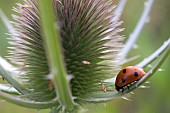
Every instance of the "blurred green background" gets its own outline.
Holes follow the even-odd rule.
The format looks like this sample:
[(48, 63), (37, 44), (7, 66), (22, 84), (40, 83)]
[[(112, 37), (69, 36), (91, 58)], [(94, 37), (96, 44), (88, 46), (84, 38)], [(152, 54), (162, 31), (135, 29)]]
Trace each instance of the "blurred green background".
[[(85, 111), (88, 113), (170, 113), (170, 97), (169, 82), (170, 78), (169, 74), (170, 62), (170, 56), (162, 66), (163, 72), (158, 72), (149, 80), (151, 88), (147, 89), (138, 89), (133, 92), (136, 94), (129, 97), (132, 101), (129, 101), (121, 99), (117, 99), (113, 101), (103, 104), (96, 104), (98, 105), (90, 104), (86, 105), (90, 108), (90, 111)], [(155, 0), (150, 16), (150, 21), (144, 28), (142, 32), (138, 41), (137, 40), (138, 49), (134, 49), (130, 52), (129, 57), (136, 55), (141, 55), (141, 57), (127, 65), (134, 65), (140, 61), (145, 57), (148, 56), (162, 44), (166, 40), (170, 37), (170, 0)], [(133, 30), (140, 16), (144, 6), (144, 0), (128, 0), (126, 7), (121, 19), (124, 21), (122, 27), (126, 28), (122, 34), (128, 37)], [(0, 102), (0, 113), (14, 113), (12, 112), (19, 113), (37, 113), (37, 110), (24, 108), (7, 102)], [(0, 19), (0, 56), (4, 56), (8, 55), (6, 49), (8, 45), (7, 41), (8, 35), (4, 34), (8, 32)], [(0, 7), (12, 21), (11, 14), (14, 13), (11, 9), (16, 6), (18, 2), (22, 3), (22, 0), (0, 0)], [(39, 113), (48, 113), (50, 110), (43, 110)], [(119, 2), (115, 0), (115, 3)], [(147, 71), (150, 68), (146, 68)]]

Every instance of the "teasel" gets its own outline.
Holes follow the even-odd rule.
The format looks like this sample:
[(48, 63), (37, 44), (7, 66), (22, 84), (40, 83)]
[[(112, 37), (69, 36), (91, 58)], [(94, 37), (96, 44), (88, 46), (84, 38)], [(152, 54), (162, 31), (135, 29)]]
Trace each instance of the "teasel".
[[(55, 30), (59, 30), (62, 52), (64, 63), (68, 76), (72, 76), (69, 82), (71, 90), (72, 96), (77, 99), (90, 98), (92, 93), (95, 97), (95, 93), (102, 92), (100, 82), (113, 77), (117, 73), (120, 68), (119, 62), (120, 58), (118, 55), (122, 46), (123, 37), (118, 34), (124, 29), (118, 27), (123, 22), (112, 21), (114, 8), (115, 7), (112, 1), (96, 0), (54, 0), (51, 4), (55, 12), (56, 23), (60, 27)], [(24, 5), (18, 4), (20, 8), (13, 8), (20, 15), (12, 15), (16, 22), (13, 22), (15, 29), (14, 28), (15, 33), (10, 35), (14, 38), (10, 38), (11, 47), (9, 47), (9, 55), (8, 57), (13, 64), (17, 65), (22, 73), (19, 74), (18, 78), (23, 86), (28, 90), (28, 94), (22, 94), (27, 98), (36, 101), (42, 102), (52, 100), (57, 97), (54, 86), (50, 87), (49, 88), (49, 84), (52, 78), (49, 78), (50, 70), (46, 50), (46, 46), (44, 42), (43, 33), (41, 27), (41, 22), (40, 13), (37, 1), (33, 0), (24, 0)]]
[[(3, 98), (23, 106), (33, 108), (39, 109), (52, 108), (52, 112), (76, 112), (79, 107), (84, 105), (88, 102), (92, 103), (105, 102), (124, 95), (114, 90), (114, 77), (118, 72), (125, 59), (124, 59), (126, 55), (122, 54), (123, 42), (124, 37), (118, 34), (124, 29), (119, 27), (123, 22), (115, 19), (117, 15), (114, 11), (115, 7), (111, 0), (54, 0), (50, 3), (50, 7), (53, 11), (49, 10), (49, 14), (54, 11), (54, 23), (52, 25), (57, 35), (52, 35), (56, 37), (59, 49), (53, 50), (61, 54), (55, 58), (58, 59), (61, 55), (61, 66), (65, 72), (56, 76), (61, 76), (66, 75), (66, 80), (60, 81), (57, 85), (52, 71), (61, 71), (55, 67), (56, 70), (52, 69), (47, 40), (44, 31), (45, 26), (43, 22), (42, 5), (40, 5), (41, 0), (24, 0), (24, 4), (18, 4), (19, 7), (13, 9), (20, 15), (12, 15), (15, 20), (13, 23), (14, 27), (12, 30), (10, 41), (11, 47), (9, 47), (9, 54), (8, 58), (17, 68), (17, 74), (11, 78), (8, 75), (5, 71), (1, 71), (1, 64), (0, 67), (0, 71), (4, 78), (17, 90), (21, 100), (15, 100), (19, 102), (14, 102), (14, 98), (6, 96), (0, 92), (0, 94)], [(147, 61), (142, 62), (137, 65), (140, 67), (144, 67), (156, 58), (155, 54), (153, 60), (153, 56)], [(166, 44), (163, 45), (164, 49), (162, 50), (158, 50), (157, 55), (161, 54), (168, 46), (170, 40), (168, 40)], [(63, 101), (61, 95), (65, 93), (69, 95), (64, 95), (67, 99)], [(67, 91), (65, 92), (60, 92), (62, 83), (65, 84), (62, 91)], [(134, 84), (130, 89), (134, 89), (139, 86)], [(136, 84), (140, 84), (145, 81), (140, 81)], [(151, 73), (156, 71), (153, 68)], [(105, 92), (107, 87), (108, 92), (106, 94)], [(156, 70), (160, 66), (155, 66)], [(167, 51), (164, 56), (167, 57)], [(131, 91), (129, 89), (126, 93)]]

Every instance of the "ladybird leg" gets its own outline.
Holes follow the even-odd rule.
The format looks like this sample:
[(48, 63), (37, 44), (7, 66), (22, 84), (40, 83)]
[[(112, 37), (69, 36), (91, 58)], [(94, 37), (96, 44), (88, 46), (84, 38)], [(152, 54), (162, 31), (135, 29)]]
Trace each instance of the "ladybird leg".
[(122, 88), (122, 94), (124, 92), (124, 88)]
[(107, 91), (105, 86), (102, 80), (101, 82), (101, 86), (103, 91), (106, 93), (106, 91)]
[(127, 88), (129, 91), (130, 84), (129, 85), (128, 83)]

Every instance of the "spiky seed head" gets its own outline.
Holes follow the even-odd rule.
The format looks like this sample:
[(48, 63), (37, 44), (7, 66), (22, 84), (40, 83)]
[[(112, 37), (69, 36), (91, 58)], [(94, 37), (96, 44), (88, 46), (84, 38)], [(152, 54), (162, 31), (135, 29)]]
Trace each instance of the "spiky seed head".
[[(101, 91), (101, 87), (100, 82), (110, 78), (114, 76), (119, 68), (119, 60), (120, 56), (118, 56), (119, 52), (122, 47), (122, 43), (123, 37), (117, 34), (123, 30), (118, 28), (117, 28), (122, 22), (117, 22), (111, 20), (115, 15), (113, 14), (114, 10), (114, 6), (111, 0), (105, 1), (107, 0), (54, 0), (51, 7), (54, 7), (55, 14), (58, 18), (56, 22), (59, 26), (60, 37), (62, 44), (63, 55), (68, 75), (73, 77), (70, 82), (70, 86), (74, 97), (81, 98), (88, 97), (91, 93), (95, 94), (97, 92)], [(48, 60), (46, 54), (45, 46), (41, 29), (40, 19), (38, 6), (36, 0), (24, 0), (24, 7), (19, 7), (14, 10), (19, 13), (19, 16), (13, 15), (15, 22), (14, 21), (15, 29), (15, 34), (11, 34), (15, 37), (10, 40), (12, 46), (9, 51), (9, 59), (14, 63), (21, 67), (23, 72), (19, 77), (21, 81), (30, 92), (31, 93), (26, 95), (29, 99), (40, 101), (45, 101), (53, 99), (56, 97), (55, 91), (49, 85), (50, 81), (47, 75), (51, 74), (49, 71)]]

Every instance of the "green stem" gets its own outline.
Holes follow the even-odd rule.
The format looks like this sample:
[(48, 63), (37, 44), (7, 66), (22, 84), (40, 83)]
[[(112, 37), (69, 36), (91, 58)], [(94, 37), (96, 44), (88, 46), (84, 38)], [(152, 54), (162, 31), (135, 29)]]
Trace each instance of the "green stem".
[(57, 95), (61, 106), (65, 107), (66, 110), (73, 110), (75, 106), (71, 96), (71, 93), (68, 80), (67, 81), (67, 76), (64, 65), (63, 59), (63, 55), (61, 47), (62, 47), (60, 40), (59, 33), (56, 27), (57, 26), (55, 21), (54, 18), (54, 13), (52, 5), (52, 0), (47, 0), (41, 1), (43, 0), (38, 0), (39, 5), (40, 9), (40, 15), (42, 23), (42, 27), (44, 34), (44, 38), (47, 52), (49, 63), (49, 65), (51, 69), (51, 74), (53, 75), (54, 87), (55, 85)]
[(147, 81), (145, 80), (147, 80), (157, 71), (169, 56), (170, 54), (170, 43), (169, 45), (163, 54), (153, 67), (147, 74), (146, 76), (145, 76), (137, 82), (136, 87), (137, 87), (143, 83)]
[(12, 74), (5, 70), (5, 69), (1, 63), (0, 64), (0, 75), (9, 83), (21, 93), (23, 94), (27, 94), (30, 92), (24, 88), (17, 80), (13, 78), (13, 75), (10, 75)]
[(25, 107), (29, 108), (42, 109), (51, 108), (57, 105), (59, 105), (59, 103), (55, 100), (56, 101), (44, 102), (37, 102), (20, 99), (19, 97), (9, 95), (9, 94), (4, 93), (0, 91), (0, 98), (8, 101), (15, 104)]
[(151, 55), (147, 58), (146, 58), (138, 64), (135, 66), (143, 68), (147, 66), (147, 65), (151, 63), (158, 58), (158, 56), (164, 52), (170, 44), (170, 37), (166, 42), (165, 41), (163, 45), (162, 43), (162, 46), (158, 49)]

